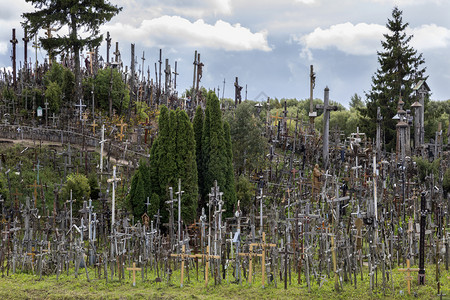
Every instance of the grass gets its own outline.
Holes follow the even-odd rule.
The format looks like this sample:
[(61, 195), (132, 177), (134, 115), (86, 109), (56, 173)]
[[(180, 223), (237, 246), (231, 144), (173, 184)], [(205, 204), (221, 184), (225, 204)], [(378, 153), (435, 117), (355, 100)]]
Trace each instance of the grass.
[[(209, 286), (205, 287), (203, 279), (196, 280), (195, 270), (190, 270), (190, 282), (185, 274), (184, 286), (180, 288), (180, 274), (179, 270), (173, 273), (170, 284), (165, 281), (159, 283), (155, 283), (155, 274), (149, 270), (147, 274), (148, 278), (143, 282), (139, 272), (136, 276), (136, 286), (132, 287), (132, 280), (130, 274), (126, 271), (124, 280), (119, 281), (116, 276), (113, 281), (95, 278), (94, 270), (90, 268), (89, 275), (91, 281), (87, 282), (84, 270), (80, 270), (78, 278), (74, 278), (74, 272), (64, 273), (57, 280), (56, 275), (45, 276), (39, 281), (39, 276), (25, 273), (12, 274), (0, 278), (0, 299), (297, 299), (301, 298), (328, 299), (440, 299), (437, 295), (437, 285), (435, 279), (435, 265), (428, 265), (425, 286), (417, 286), (417, 272), (412, 272), (411, 296), (407, 292), (407, 285), (404, 274), (395, 269), (392, 271), (394, 285), (390, 280), (384, 292), (382, 286), (382, 275), (378, 271), (378, 283), (374, 290), (370, 290), (369, 278), (366, 269), (361, 282), (361, 275), (357, 274), (357, 289), (348, 282), (344, 282), (342, 290), (338, 291), (334, 290), (334, 279), (327, 277), (321, 288), (311, 276), (311, 294), (308, 290), (303, 276), (302, 284), (298, 286), (296, 274), (292, 274), (292, 284), (284, 291), (284, 283), (278, 280), (276, 288), (274, 282), (264, 288), (261, 287), (260, 266), (256, 265), (254, 284), (250, 285), (243, 279), (242, 285), (224, 281), (219, 285), (214, 285), (214, 279), (210, 277)], [(441, 291), (449, 296), (443, 296), (443, 299), (450, 299), (450, 274), (442, 265), (441, 272)], [(199, 269), (199, 277), (202, 277), (203, 269)], [(229, 280), (234, 279), (230, 271)]]

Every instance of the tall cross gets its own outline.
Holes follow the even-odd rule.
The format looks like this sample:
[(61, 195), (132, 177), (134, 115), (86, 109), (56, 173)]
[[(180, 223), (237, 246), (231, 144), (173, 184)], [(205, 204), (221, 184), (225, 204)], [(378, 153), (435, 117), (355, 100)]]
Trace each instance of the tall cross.
[(141, 79), (143, 82), (144, 78), (144, 65), (145, 57), (145, 53), (143, 50), (143, 54), (141, 59), (142, 61), (142, 79)]
[[(47, 39), (53, 38), (52, 37), (52, 33), (50, 32), (55, 31), (57, 31), (57, 29), (51, 27), (49, 23), (48, 26), (46, 28), (42, 28), (46, 30)], [(51, 66), (52, 62), (51, 49), (50, 48), (48, 53), (49, 57), (49, 63)]]
[(180, 242), (181, 240), (181, 196), (184, 192), (185, 191), (181, 191), (181, 179), (179, 179), (178, 184), (178, 192), (176, 192), (176, 195), (178, 195), (178, 238)]
[(103, 154), (104, 144), (106, 141), (104, 137), (105, 130), (105, 126), (106, 125), (102, 124), (101, 135), (100, 147), (101, 147), (100, 152), (100, 173), (102, 173), (103, 169)]
[(24, 42), (24, 65), (26, 69), (28, 67), (27, 58), (27, 45), (30, 39), (29, 38), (27, 34), (27, 28), (24, 28), (24, 37), (22, 39)]
[(314, 120), (316, 116), (317, 118), (317, 111), (316, 113), (313, 109), (313, 91), (315, 87), (315, 83), (316, 75), (314, 72), (314, 70), (313, 65), (310, 65), (310, 108), (309, 112), (311, 135), (314, 131)]
[(179, 76), (179, 73), (177, 73), (177, 61), (175, 61), (175, 68), (173, 73), (174, 75), (174, 90), (176, 90), (176, 85), (177, 87), (176, 80), (178, 74)]
[(15, 88), (16, 86), (16, 45), (18, 42), (17, 38), (16, 40), (15, 28), (13, 28), (12, 31), (12, 38), (10, 41), (12, 45), (12, 55), (13, 73), (13, 84)]
[(35, 68), (37, 72), (38, 63), (37, 56), (37, 52), (39, 48), (40, 50), (40, 46), (37, 39), (37, 35), (35, 35), (35, 40), (32, 45), (33, 48), (35, 48), (35, 65), (36, 63)]
[(120, 43), (116, 42), (115, 52), (113, 53), (115, 56), (115, 61), (116, 63), (119, 62), (120, 50), (119, 52), (118, 44)]
[(116, 182), (121, 180), (121, 178), (117, 178), (116, 175), (116, 167), (114, 164), (113, 169), (113, 176), (112, 178), (107, 180), (107, 182), (111, 182), (112, 184), (112, 208), (111, 227), (111, 232), (113, 232), (113, 228), (115, 221), (115, 188)]
[(111, 46), (111, 39), (109, 31), (107, 32), (107, 36), (105, 40), (106, 40), (107, 44), (107, 59), (106, 61), (108, 66), (110, 63), (110, 57), (109, 53)]
[(330, 112), (331, 110), (335, 111), (339, 108), (336, 106), (330, 106), (329, 103), (329, 89), (327, 86), (324, 91), (324, 105), (316, 105), (316, 109), (320, 109), (323, 110), (324, 114), (323, 121), (324, 119), (323, 140), (323, 159), (325, 170), (328, 166), (329, 154), (329, 130)]

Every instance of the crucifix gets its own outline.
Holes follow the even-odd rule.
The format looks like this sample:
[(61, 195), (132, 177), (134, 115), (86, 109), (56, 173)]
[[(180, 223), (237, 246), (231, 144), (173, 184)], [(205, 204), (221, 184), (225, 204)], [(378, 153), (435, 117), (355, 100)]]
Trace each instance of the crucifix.
[(140, 80), (144, 81), (144, 65), (145, 57), (145, 53), (143, 50), (143, 54), (141, 60), (142, 58), (142, 79)]
[(197, 50), (195, 50), (194, 59), (193, 66), (194, 64), (193, 81), (191, 103), (196, 103), (195, 100), (196, 96), (195, 89), (196, 75), (198, 62), (197, 61)]
[(10, 41), (10, 42), (12, 45), (12, 55), (13, 73), (13, 84), (16, 89), (16, 45), (18, 42), (17, 38), (16, 40), (15, 28), (13, 28), (12, 31), (12, 38)]
[(115, 56), (115, 62), (118, 63), (119, 61), (120, 52), (118, 47), (119, 43), (117, 41), (115, 47), (115, 52), (113, 53)]
[(314, 132), (314, 120), (316, 116), (317, 118), (317, 111), (316, 113), (313, 109), (313, 91), (315, 87), (315, 83), (316, 75), (313, 69), (313, 65), (310, 65), (310, 108), (309, 112), (310, 124), (310, 130), (311, 130), (310, 134), (313, 134)]
[(90, 70), (92, 76), (93, 74), (93, 67), (95, 56), (94, 58), (95, 52), (96, 51), (93, 51), (92, 49), (86, 53), (89, 55), (90, 59)]
[(234, 85), (235, 87), (235, 107), (237, 107), (237, 105), (241, 103), (241, 91), (243, 87), (239, 85), (238, 80), (238, 76), (237, 78), (236, 76)]

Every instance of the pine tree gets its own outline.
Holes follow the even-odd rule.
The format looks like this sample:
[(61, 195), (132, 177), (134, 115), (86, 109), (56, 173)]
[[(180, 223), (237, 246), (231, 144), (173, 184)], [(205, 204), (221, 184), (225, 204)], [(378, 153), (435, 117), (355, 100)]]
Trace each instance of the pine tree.
[(30, 37), (34, 37), (40, 29), (51, 27), (59, 29), (66, 26), (69, 28), (69, 35), (57, 35), (50, 38), (39, 38), (43, 48), (50, 52), (55, 53), (66, 51), (70, 51), (74, 54), (75, 70), (75, 83), (77, 88), (75, 89), (76, 99), (81, 98), (81, 92), (80, 88), (81, 83), (80, 60), (80, 52), (84, 47), (92, 49), (100, 45), (103, 36), (99, 34), (99, 27), (103, 24), (109, 21), (123, 9), (102, 0), (87, 0), (83, 1), (75, 0), (26, 0), (27, 3), (31, 3), (36, 10), (22, 15), (25, 20), (22, 25), (27, 29)]
[(409, 23), (403, 23), (402, 16), (402, 12), (396, 6), (392, 12), (392, 19), (388, 19), (386, 26), (390, 32), (384, 35), (385, 40), (381, 42), (384, 51), (377, 52), (380, 67), (372, 78), (372, 89), (366, 94), (367, 100), (366, 107), (358, 108), (364, 118), (364, 129), (370, 136), (375, 137), (377, 111), (377, 107), (380, 107), (383, 118), (382, 125), (386, 147), (388, 151), (395, 147), (396, 137), (396, 120), (391, 119), (396, 113), (400, 96), (405, 104), (404, 108), (409, 108), (413, 101), (413, 87), (420, 79), (426, 79), (425, 74), (425, 68), (420, 67), (425, 62), (421, 54), (417, 55), (417, 51), (408, 45), (413, 36), (407, 36), (405, 31)]

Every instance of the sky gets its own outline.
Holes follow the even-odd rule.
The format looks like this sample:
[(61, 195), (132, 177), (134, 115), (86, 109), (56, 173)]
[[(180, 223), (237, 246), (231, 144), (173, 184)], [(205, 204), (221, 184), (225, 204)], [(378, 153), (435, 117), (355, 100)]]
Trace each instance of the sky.
[[(201, 86), (211, 89), (220, 89), (220, 95), (234, 99), (234, 79), (239, 76), (239, 84), (243, 86), (242, 99), (263, 100), (267, 97), (309, 99), (309, 67), (313, 64), (316, 75), (314, 97), (323, 98), (324, 89), (328, 86), (330, 90), (330, 99), (347, 107), (352, 96), (356, 93), (364, 99), (371, 86), (371, 79), (379, 66), (376, 52), (382, 50), (381, 42), (387, 30), (385, 26), (394, 6), (403, 11), (403, 21), (409, 23), (407, 34), (413, 35), (410, 45), (423, 54), (432, 100), (450, 100), (450, 0), (257, 0), (109, 0), (112, 4), (123, 7), (122, 11), (109, 22), (101, 26), (101, 33), (110, 32), (113, 45), (118, 41), (123, 63), (129, 66), (131, 61), (130, 46), (134, 42), (138, 69), (142, 63), (141, 57), (145, 51), (144, 71), (150, 64), (151, 78), (155, 77), (154, 64), (159, 60), (159, 49), (162, 49), (163, 61), (167, 58), (172, 68), (176, 60), (178, 65), (177, 90), (181, 93), (192, 86), (194, 51), (198, 51), (204, 64)], [(18, 59), (23, 62), (23, 31), (20, 24), (22, 13), (35, 10), (23, 0), (6, 1), (2, 0), (0, 4), (0, 68), (11, 67), (11, 29), (16, 28)], [(40, 48), (36, 54), (41, 63), (48, 54)], [(35, 61), (35, 50), (29, 42), (28, 57)], [(98, 52), (106, 60), (106, 47), (104, 43)]]

